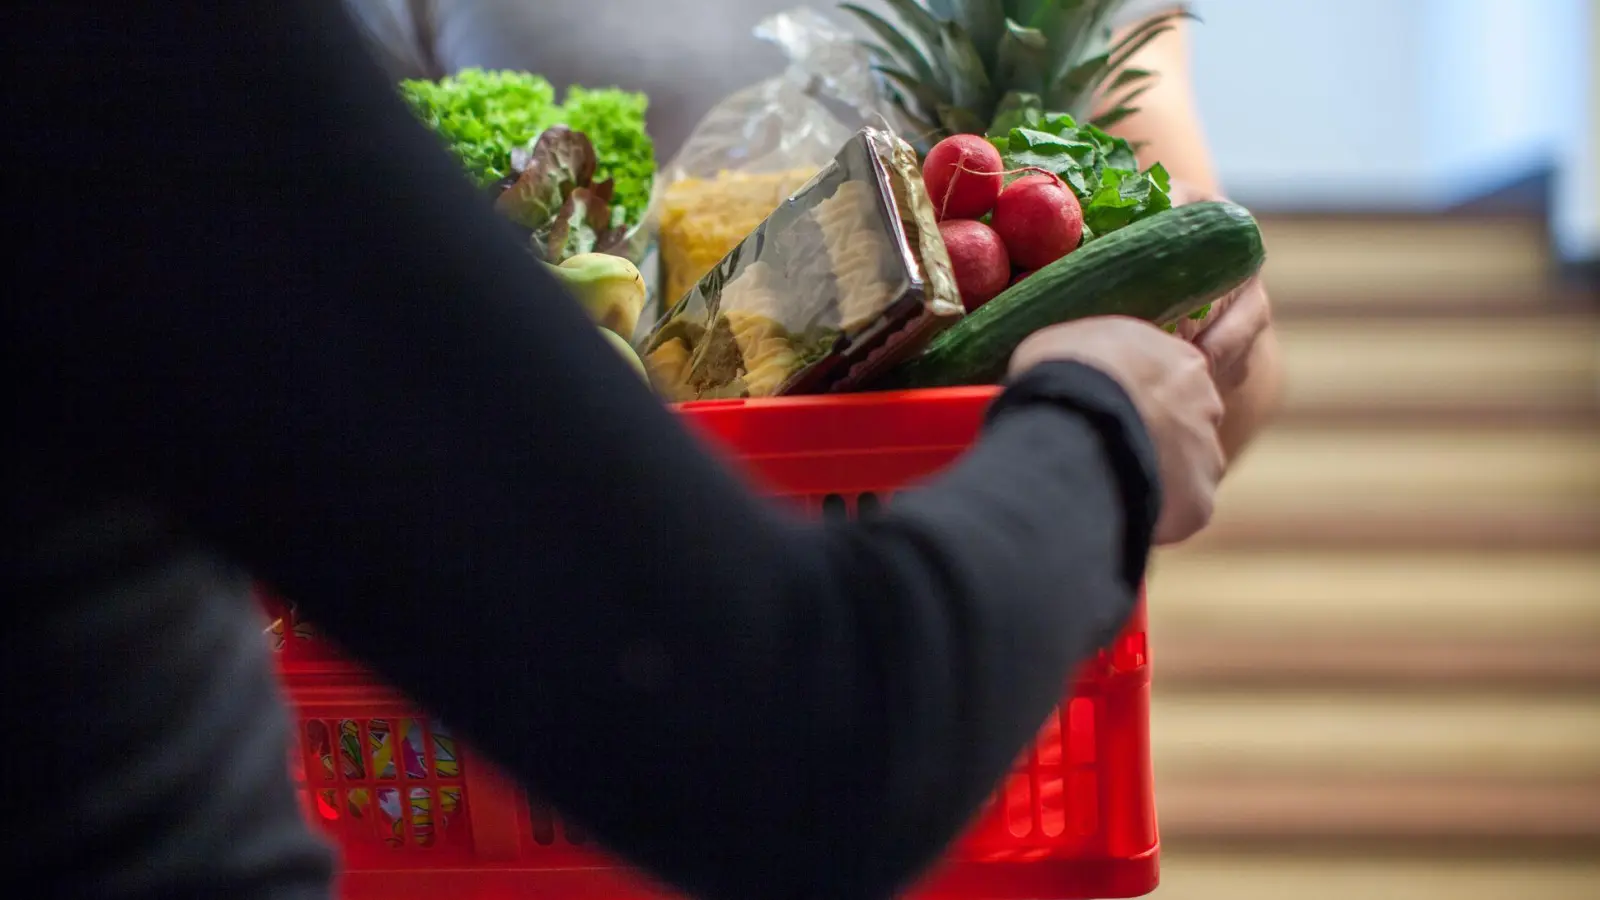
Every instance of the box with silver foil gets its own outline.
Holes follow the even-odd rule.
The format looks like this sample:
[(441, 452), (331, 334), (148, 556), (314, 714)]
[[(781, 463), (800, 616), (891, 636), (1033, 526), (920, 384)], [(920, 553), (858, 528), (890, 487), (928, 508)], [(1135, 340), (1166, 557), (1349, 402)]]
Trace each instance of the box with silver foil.
[(930, 339), (964, 314), (931, 202), (922, 184), (916, 154), (908, 144), (890, 132), (869, 128), (860, 130), (814, 178), (788, 198), (669, 310), (644, 342), (644, 357), (659, 390), (671, 401), (773, 396), (850, 390), (923, 348)]

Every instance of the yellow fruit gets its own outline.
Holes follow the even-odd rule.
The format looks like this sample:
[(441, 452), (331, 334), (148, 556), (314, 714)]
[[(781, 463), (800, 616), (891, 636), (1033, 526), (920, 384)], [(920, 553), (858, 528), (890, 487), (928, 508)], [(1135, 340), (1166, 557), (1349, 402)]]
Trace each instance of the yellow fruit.
[(559, 265), (547, 267), (581, 303), (596, 324), (625, 338), (632, 337), (646, 301), (647, 289), (641, 274), (630, 260), (607, 254), (587, 253), (570, 257)]
[(637, 354), (629, 343), (615, 332), (602, 326), (599, 331), (610, 341), (617, 351), (637, 372), (642, 379), (649, 383), (649, 378), (645, 367)]

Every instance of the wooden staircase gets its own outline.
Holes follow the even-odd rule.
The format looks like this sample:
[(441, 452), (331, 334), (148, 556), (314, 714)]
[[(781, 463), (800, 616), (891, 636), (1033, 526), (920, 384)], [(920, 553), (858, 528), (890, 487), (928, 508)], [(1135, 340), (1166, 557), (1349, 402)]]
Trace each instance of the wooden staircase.
[(1355, 900), (1502, 900), (1600, 897), (1600, 352), (1600, 307), (1571, 285), (1556, 284), (1539, 219), (1505, 214), (1449, 217), (1289, 217), (1266, 220), (1269, 274), (1288, 366), (1287, 408), (1226, 483), (1214, 527), (1191, 544), (1157, 554), (1150, 587), (1156, 689), (1155, 740), (1167, 900)]

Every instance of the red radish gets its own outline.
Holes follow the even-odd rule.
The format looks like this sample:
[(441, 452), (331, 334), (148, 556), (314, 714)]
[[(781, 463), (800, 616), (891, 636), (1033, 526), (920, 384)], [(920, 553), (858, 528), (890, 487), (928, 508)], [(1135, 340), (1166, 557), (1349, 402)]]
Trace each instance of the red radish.
[(1017, 273), (1011, 280), (1009, 285), (1013, 286), (1019, 283), (1035, 273), (1036, 270), (1025, 270)]
[(954, 275), (966, 310), (971, 312), (1004, 290), (1010, 279), (1011, 267), (1004, 244), (994, 230), (980, 222), (966, 219), (951, 219), (940, 223), (939, 230), (950, 256)]
[(1013, 182), (1000, 193), (991, 219), (992, 227), (1003, 240), (1011, 260), (1019, 267), (1029, 270), (1041, 268), (1076, 249), (1082, 240), (1083, 216), (1081, 206), (1075, 194), (1057, 176), (1040, 174), (1024, 176)]
[(924, 184), (934, 204), (939, 220), (976, 218), (990, 211), (1001, 193), (1004, 165), (998, 150), (982, 136), (958, 133), (941, 141), (927, 153), (922, 169)]

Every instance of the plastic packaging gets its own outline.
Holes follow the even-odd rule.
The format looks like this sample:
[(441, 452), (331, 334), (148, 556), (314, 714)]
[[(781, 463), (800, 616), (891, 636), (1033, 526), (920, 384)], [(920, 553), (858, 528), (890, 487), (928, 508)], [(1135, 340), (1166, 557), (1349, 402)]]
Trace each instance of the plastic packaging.
[(674, 159), (659, 171), (653, 193), (659, 238), (662, 301), (670, 307), (788, 197), (821, 169), (861, 125), (876, 118), (876, 97), (870, 58), (853, 34), (812, 9), (801, 7), (765, 18), (754, 30), (755, 36), (779, 46), (790, 62), (782, 74), (725, 97), (705, 115)]
[(660, 393), (675, 401), (756, 397), (847, 390), (920, 349), (932, 336), (963, 316), (963, 308), (913, 148), (891, 133), (866, 127), (852, 136), (821, 171), (748, 234), (671, 309), (645, 342), (645, 360)]

